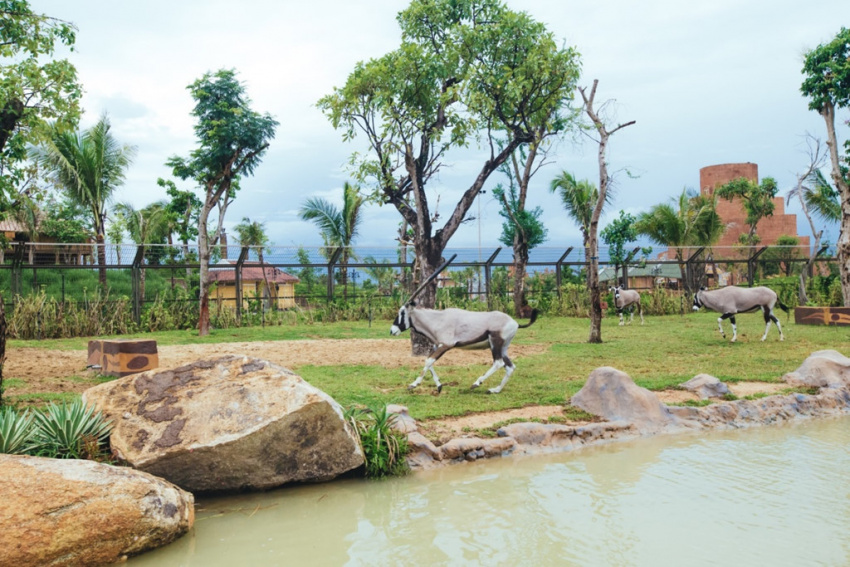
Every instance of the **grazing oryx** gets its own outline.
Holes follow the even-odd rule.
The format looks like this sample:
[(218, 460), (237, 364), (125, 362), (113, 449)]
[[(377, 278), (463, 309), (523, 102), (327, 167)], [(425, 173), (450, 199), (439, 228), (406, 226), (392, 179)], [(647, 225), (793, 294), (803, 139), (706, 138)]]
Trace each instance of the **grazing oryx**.
[(623, 310), (629, 308), (630, 315), (629, 324), (633, 323), (633, 318), (635, 307), (638, 309), (642, 325), (644, 324), (643, 311), (639, 291), (623, 289), (619, 286), (616, 287), (609, 287), (609, 291), (614, 293), (615, 306), (617, 310), (620, 320), (619, 325), (623, 327), (624, 323)]
[(735, 314), (753, 312), (759, 309), (763, 311), (766, 326), (762, 341), (766, 340), (771, 321), (775, 323), (780, 333), (780, 341), (785, 340), (779, 320), (773, 313), (773, 305), (777, 305), (788, 314), (789, 309), (779, 301), (776, 292), (766, 287), (743, 288), (731, 286), (709, 291), (702, 287), (694, 296), (693, 309), (697, 312), (703, 306), (709, 309), (722, 314), (718, 321), (721, 335), (725, 338), (725, 334), (722, 327), (722, 319), (730, 319), (733, 331), (732, 343), (736, 341), (737, 336)]
[(505, 375), (498, 387), (489, 389), (489, 393), (496, 394), (504, 388), (515, 368), (514, 364), (507, 355), (508, 348), (518, 329), (528, 327), (536, 321), (538, 314), (536, 309), (532, 311), (529, 323), (520, 326), (511, 316), (498, 311), (484, 312), (474, 312), (453, 308), (435, 310), (417, 307), (415, 301), (410, 301), (401, 307), (390, 329), (391, 335), (398, 335), (410, 327), (425, 336), (435, 345), (435, 349), (427, 359), (422, 374), (408, 388), (413, 390), (430, 370), (439, 394), (442, 386), (433, 367), (434, 363), (450, 349), (488, 341), (494, 362), (490, 369), (473, 383), (472, 390), (478, 387), (500, 367), (505, 367)]

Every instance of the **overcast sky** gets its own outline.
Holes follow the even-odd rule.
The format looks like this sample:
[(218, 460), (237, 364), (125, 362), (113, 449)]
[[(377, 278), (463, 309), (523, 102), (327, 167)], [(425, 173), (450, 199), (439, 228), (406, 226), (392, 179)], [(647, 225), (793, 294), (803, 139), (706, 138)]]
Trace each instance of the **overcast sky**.
[[(244, 179), (224, 225), (230, 229), (244, 217), (264, 223), (271, 240), (278, 245), (322, 245), (314, 225), (298, 219), (297, 211), (306, 198), (319, 196), (341, 205), (342, 183), (350, 178), (344, 166), (352, 150), (314, 104), (344, 82), (357, 62), (379, 57), (399, 46), (399, 32), (394, 16), (409, 3), (404, 0), (244, 0), (240, 2), (213, 0), (151, 0), (129, 3), (100, 0), (30, 0), (34, 10), (72, 22), (79, 28), (75, 52), (70, 54), (84, 88), (84, 128), (106, 111), (118, 141), (138, 146), (138, 156), (116, 198), (141, 207), (166, 196), (155, 181), (172, 173), (163, 165), (170, 155), (186, 156), (194, 147), (192, 100), (186, 86), (206, 72), (224, 68), (236, 69), (257, 111), (268, 112), (280, 122), (276, 136), (254, 177)], [(808, 132), (825, 139), (824, 123), (799, 93), (804, 52), (835, 37), (841, 26), (850, 24), (850, 3), (846, 0), (714, 0), (707, 2), (609, 0), (594, 3), (569, 0), (507, 0), (511, 8), (528, 12), (581, 54), (583, 87), (599, 79), (598, 101), (612, 99), (612, 124), (636, 119), (636, 124), (616, 133), (610, 141), (609, 168), (615, 175), (616, 197), (603, 225), (622, 209), (635, 214), (676, 195), (685, 187), (698, 188), (700, 167), (731, 162), (758, 163), (760, 177), (774, 176), (784, 195), (807, 164), (802, 136)], [(564, 169), (598, 184), (595, 144), (561, 143), (554, 163), (537, 174), (529, 204), (542, 206), (550, 240), (543, 246), (562, 248), (580, 243), (579, 229), (567, 221), (557, 198), (548, 192), (549, 181)], [(433, 185), (431, 200), (440, 192), (444, 219), (481, 164), (480, 153), (448, 156), (449, 167)], [(367, 206), (359, 245), (391, 246), (400, 218), (392, 207)], [(496, 247), (502, 221), (489, 190), (481, 199), (480, 239), (484, 247)], [(479, 222), (465, 224), (450, 243), (454, 247), (478, 247)], [(807, 223), (798, 215), (798, 231), (808, 233)], [(848, 136), (847, 126), (838, 127), (842, 142)], [(486, 188), (502, 180), (494, 174)]]

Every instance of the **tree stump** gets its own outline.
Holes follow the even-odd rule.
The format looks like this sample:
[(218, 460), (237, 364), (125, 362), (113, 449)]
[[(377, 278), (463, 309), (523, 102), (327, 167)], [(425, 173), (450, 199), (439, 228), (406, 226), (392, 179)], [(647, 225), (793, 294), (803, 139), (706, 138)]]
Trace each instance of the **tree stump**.
[(89, 367), (100, 367), (100, 373), (104, 375), (120, 377), (157, 368), (158, 364), (158, 352), (155, 340), (144, 340), (127, 339), (123, 340), (93, 340), (88, 343), (88, 359), (87, 363)]

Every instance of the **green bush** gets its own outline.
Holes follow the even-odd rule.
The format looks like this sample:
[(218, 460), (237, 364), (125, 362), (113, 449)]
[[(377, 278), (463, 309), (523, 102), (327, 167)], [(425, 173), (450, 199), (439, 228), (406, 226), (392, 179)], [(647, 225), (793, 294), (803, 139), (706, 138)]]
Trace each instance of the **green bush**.
[(33, 443), (28, 452), (39, 456), (59, 458), (104, 460), (108, 453), (107, 448), (108, 438), (112, 429), (112, 424), (106, 420), (101, 412), (95, 412), (94, 406), (86, 407), (81, 399), (69, 404), (64, 403), (60, 405), (53, 403), (48, 405), (44, 412), (36, 412), (33, 419), (34, 425)]
[(23, 414), (19, 414), (10, 407), (0, 408), (0, 453), (9, 454), (26, 454), (30, 448), (35, 431), (33, 427), (32, 417), (27, 410)]
[(405, 458), (409, 450), (406, 436), (392, 428), (397, 416), (387, 411), (387, 405), (366, 410), (351, 408), (346, 411), (346, 417), (359, 436), (365, 459), (365, 473), (368, 478), (381, 478), (406, 474), (410, 471)]

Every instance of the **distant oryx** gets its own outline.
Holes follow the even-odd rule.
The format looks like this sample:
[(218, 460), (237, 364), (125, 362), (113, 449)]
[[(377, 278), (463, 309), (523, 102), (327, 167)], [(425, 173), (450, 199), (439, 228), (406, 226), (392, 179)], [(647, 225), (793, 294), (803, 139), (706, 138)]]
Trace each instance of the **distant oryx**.
[(766, 287), (742, 288), (733, 286), (730, 286), (709, 291), (703, 287), (694, 295), (693, 310), (698, 311), (702, 306), (724, 315), (717, 319), (721, 335), (725, 338), (725, 334), (722, 327), (722, 319), (730, 319), (733, 331), (732, 343), (736, 341), (737, 336), (735, 314), (753, 312), (759, 309), (763, 311), (766, 326), (762, 341), (766, 339), (770, 326), (771, 321), (775, 323), (780, 333), (780, 341), (785, 340), (779, 320), (773, 313), (773, 305), (777, 305), (788, 314), (789, 309), (779, 301), (776, 292)]
[(391, 335), (398, 335), (409, 328), (413, 329), (427, 337), (434, 345), (435, 349), (426, 360), (422, 374), (409, 386), (409, 390), (417, 387), (430, 370), (438, 392), (441, 392), (442, 385), (433, 367), (434, 363), (451, 348), (467, 346), (488, 341), (494, 362), (490, 369), (476, 380), (470, 388), (474, 389), (478, 387), (499, 368), (505, 367), (505, 375), (499, 386), (489, 389), (489, 393), (496, 394), (504, 388), (515, 368), (514, 364), (507, 355), (508, 348), (518, 329), (528, 327), (536, 321), (538, 314), (537, 310), (532, 310), (529, 323), (520, 326), (511, 316), (499, 311), (483, 312), (475, 312), (452, 308), (441, 310), (426, 309), (417, 306), (415, 298), (421, 291), (454, 257), (454, 256), (422, 283), (400, 309), (390, 329)]
[(619, 285), (615, 287), (609, 287), (609, 292), (613, 292), (615, 305), (620, 320), (619, 325), (623, 327), (624, 323), (623, 310), (629, 308), (630, 315), (629, 324), (633, 322), (634, 311), (636, 306), (638, 310), (642, 325), (644, 324), (643, 311), (639, 291), (622, 289)]

